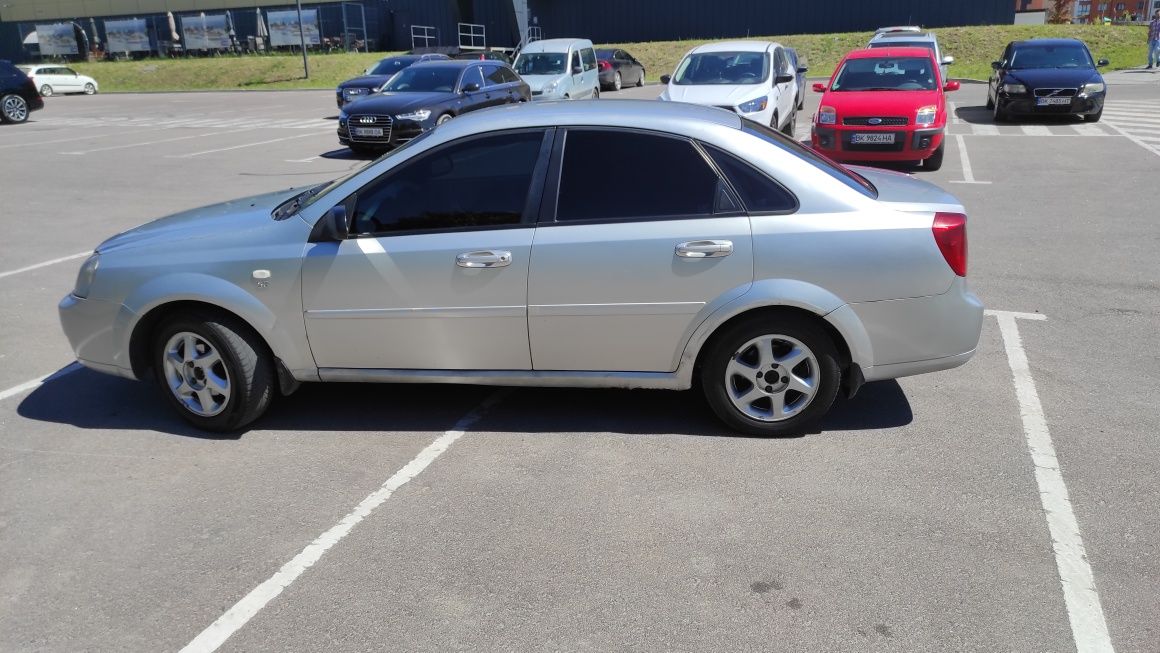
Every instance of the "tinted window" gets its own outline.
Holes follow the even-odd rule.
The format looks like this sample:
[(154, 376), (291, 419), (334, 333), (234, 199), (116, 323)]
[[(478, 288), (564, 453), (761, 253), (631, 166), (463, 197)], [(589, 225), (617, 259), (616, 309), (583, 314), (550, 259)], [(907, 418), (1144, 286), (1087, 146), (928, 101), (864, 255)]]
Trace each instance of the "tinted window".
[(537, 131), (495, 135), (447, 145), (425, 154), (370, 184), (359, 192), (352, 222), (352, 232), (362, 234), (388, 234), (394, 232), (499, 226), (520, 223), (544, 134)]
[(508, 81), (503, 74), (501, 66), (485, 66), (484, 71), (488, 85), (500, 85), (508, 83)]
[(1086, 48), (1081, 43), (1060, 45), (1033, 45), (1023, 44), (1014, 49), (1008, 66), (1012, 69), (1059, 68), (1090, 68), (1095, 67)]
[(842, 65), (831, 86), (832, 91), (903, 90), (933, 90), (937, 88), (934, 63), (931, 58), (908, 57), (867, 57), (848, 60)]
[(375, 75), (392, 75), (412, 64), (416, 60), (409, 58), (388, 58), (380, 61), (371, 71), (370, 74)]
[(456, 67), (450, 67), (429, 65), (407, 67), (389, 80), (383, 87), (382, 91), (401, 92), (444, 92), (449, 93), (454, 91), (456, 80), (460, 73), (460, 69)]
[[(557, 210), (557, 220), (612, 219), (707, 215), (712, 214), (719, 178), (690, 141), (640, 133), (605, 130), (569, 130), (564, 148), (562, 173)], [(624, 194), (601, 192), (598, 182), (600, 174), (610, 160), (633, 172), (632, 192)]]
[(710, 52), (692, 54), (684, 59), (678, 66), (672, 82), (679, 85), (727, 84), (759, 84), (769, 77), (769, 57), (763, 52)]
[(791, 138), (762, 124), (745, 119), (741, 122), (743, 131), (756, 137), (795, 156), (804, 162), (809, 164), (828, 174), (842, 183), (868, 197), (877, 198), (877, 189), (867, 180), (859, 175), (821, 155)]
[(479, 66), (472, 66), (464, 71), (463, 77), (461, 82), (460, 89), (464, 88), (469, 84), (474, 84), (481, 88), (485, 85)]
[(572, 71), (582, 68), (581, 63), (580, 56), (579, 52), (573, 52), (571, 59), (571, 65)]
[(779, 212), (791, 212), (797, 209), (797, 199), (786, 189), (757, 169), (733, 156), (713, 147), (706, 147), (711, 156), (724, 173), (750, 213)]
[(585, 48), (582, 52), (583, 63), (585, 71), (592, 70), (597, 67), (597, 61), (593, 48)]
[(510, 68), (504, 67), (499, 67), (500, 73), (505, 83), (510, 83), (519, 82), (520, 78)]
[(555, 75), (565, 73), (566, 54), (555, 52), (545, 52), (543, 53), (521, 53), (515, 63), (515, 67), (520, 75)]

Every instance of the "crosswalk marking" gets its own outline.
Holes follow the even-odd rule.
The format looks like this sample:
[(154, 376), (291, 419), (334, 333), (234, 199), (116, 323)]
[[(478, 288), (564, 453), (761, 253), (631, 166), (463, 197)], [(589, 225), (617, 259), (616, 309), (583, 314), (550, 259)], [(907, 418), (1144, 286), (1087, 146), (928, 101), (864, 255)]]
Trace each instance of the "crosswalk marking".
[(1036, 125), (1032, 124), (1030, 125), (1022, 125), (1021, 128), (1024, 134), (1031, 136), (1050, 136), (1054, 133), (1044, 125)]
[(999, 133), (998, 126), (993, 124), (971, 124), (971, 130), (973, 135), (998, 135)]
[(1105, 102), (1103, 120), (1117, 132), (1149, 151), (1160, 156), (1160, 100), (1110, 100)]

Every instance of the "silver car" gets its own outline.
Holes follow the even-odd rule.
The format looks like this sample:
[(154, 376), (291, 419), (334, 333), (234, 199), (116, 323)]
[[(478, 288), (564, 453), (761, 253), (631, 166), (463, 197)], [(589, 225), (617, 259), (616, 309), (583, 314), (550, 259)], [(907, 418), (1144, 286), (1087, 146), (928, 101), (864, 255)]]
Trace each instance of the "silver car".
[[(772, 130), (724, 110), (680, 103), (610, 101), (597, 103), (549, 103), (485, 110), (449, 122), (344, 178), (319, 186), (243, 199), (171, 216), (112, 237), (83, 264), (74, 290), (59, 304), (63, 327), (82, 365), (135, 380), (152, 376), (177, 411), (199, 428), (217, 431), (237, 430), (260, 416), (276, 393), (289, 394), (303, 381), (330, 381), (687, 389), (698, 379), (715, 413), (737, 431), (766, 435), (796, 432), (826, 413), (840, 392), (850, 396), (864, 382), (943, 370), (964, 364), (976, 350), (984, 309), (966, 284), (966, 216), (958, 199), (906, 174), (838, 166)], [(599, 192), (593, 182), (609, 161), (634, 175), (633, 191), (616, 197)]]

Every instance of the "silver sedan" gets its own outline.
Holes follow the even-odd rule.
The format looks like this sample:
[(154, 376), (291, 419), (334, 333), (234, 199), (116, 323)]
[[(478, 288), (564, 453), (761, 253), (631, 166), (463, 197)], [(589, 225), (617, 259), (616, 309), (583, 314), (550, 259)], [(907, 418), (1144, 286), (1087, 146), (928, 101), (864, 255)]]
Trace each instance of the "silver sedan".
[[(977, 348), (984, 308), (966, 284), (966, 217), (959, 201), (935, 186), (900, 173), (839, 167), (768, 128), (719, 109), (674, 103), (605, 101), (597, 103), (551, 103), (487, 110), (449, 122), (344, 178), (319, 186), (237, 200), (160, 219), (103, 242), (80, 270), (75, 288), (60, 304), (61, 322), (81, 364), (130, 379), (154, 378), (166, 400), (197, 427), (217, 431), (237, 430), (261, 416), (276, 393), (289, 394), (302, 382), (332, 381), (689, 389), (697, 379), (716, 415), (735, 430), (771, 436), (799, 431), (828, 411), (839, 394), (851, 395), (865, 382), (948, 369), (964, 364)], [(601, 177), (610, 169), (632, 180), (631, 191), (616, 197), (602, 192)]]

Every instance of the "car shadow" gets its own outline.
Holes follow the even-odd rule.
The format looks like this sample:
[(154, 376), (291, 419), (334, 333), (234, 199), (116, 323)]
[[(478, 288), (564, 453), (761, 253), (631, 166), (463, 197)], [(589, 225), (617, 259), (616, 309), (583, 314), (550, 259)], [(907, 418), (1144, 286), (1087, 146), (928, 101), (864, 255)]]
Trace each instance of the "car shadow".
[(382, 153), (357, 153), (345, 147), (322, 153), (319, 156), (326, 159), (335, 160), (370, 161), (377, 159)]
[(955, 114), (962, 121), (971, 124), (1004, 125), (1067, 125), (1083, 122), (1082, 118), (1071, 114), (1051, 115), (1037, 115), (1019, 116), (997, 124), (993, 117), (993, 112), (983, 105), (976, 106), (956, 107)]
[[(478, 427), (489, 432), (667, 434), (721, 437), (743, 437), (720, 424), (698, 391), (683, 391), (550, 388), (513, 388)], [(483, 386), (404, 384), (307, 383), (290, 397), (279, 397), (266, 415), (250, 428), (269, 431), (371, 432), (375, 431), (442, 432), (497, 389)], [(135, 382), (82, 369), (47, 380), (18, 404), (18, 414), (27, 419), (91, 430), (148, 430), (197, 439), (238, 439), (245, 431), (223, 435), (201, 431), (187, 424), (173, 411), (152, 382)], [(803, 436), (832, 431), (888, 429), (909, 424), (913, 418), (910, 405), (898, 382), (886, 381), (865, 385), (854, 399), (838, 401), (818, 426)]]

